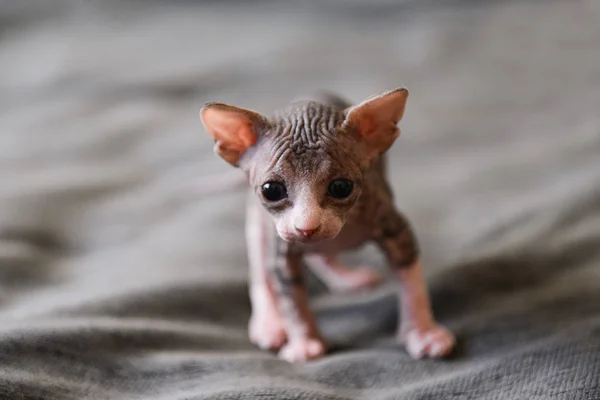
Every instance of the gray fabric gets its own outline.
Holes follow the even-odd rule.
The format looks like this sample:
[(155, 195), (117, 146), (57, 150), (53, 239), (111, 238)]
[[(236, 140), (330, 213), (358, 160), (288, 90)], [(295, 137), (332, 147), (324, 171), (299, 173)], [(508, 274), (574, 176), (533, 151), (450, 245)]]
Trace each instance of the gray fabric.
[[(0, 104), (0, 398), (13, 399), (555, 399), (600, 399), (600, 26), (598, 1), (396, 2), (389, 1), (259, 2), (105, 2), (20, 0), (0, 3)], [(400, 139), (391, 151), (391, 174), (399, 206), (410, 217), (420, 235), (436, 316), (459, 335), (460, 346), (454, 359), (413, 361), (393, 341), (397, 306), (392, 283), (368, 294), (330, 295), (312, 278), (311, 295), (320, 324), (335, 351), (323, 360), (291, 366), (255, 348), (247, 341), (246, 326), (249, 314), (243, 234), (244, 192), (234, 191), (194, 199), (194, 179), (230, 169), (212, 154), (212, 144), (201, 127), (197, 112), (204, 101), (219, 100), (267, 112), (297, 95), (323, 88), (339, 91), (354, 101), (403, 84), (411, 93)], [(346, 258), (386, 272), (381, 256), (370, 246)]]

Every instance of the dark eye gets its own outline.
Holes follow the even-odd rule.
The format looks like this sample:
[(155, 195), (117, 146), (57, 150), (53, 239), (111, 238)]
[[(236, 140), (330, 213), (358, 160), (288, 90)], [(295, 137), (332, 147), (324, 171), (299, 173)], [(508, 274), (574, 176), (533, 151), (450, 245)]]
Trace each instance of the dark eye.
[(287, 192), (285, 187), (283, 184), (276, 182), (268, 182), (262, 185), (262, 193), (265, 198), (269, 201), (274, 202), (281, 200), (287, 197)]
[(343, 199), (349, 197), (353, 190), (353, 183), (346, 179), (337, 179), (330, 182), (328, 189), (328, 193), (333, 197), (339, 199)]

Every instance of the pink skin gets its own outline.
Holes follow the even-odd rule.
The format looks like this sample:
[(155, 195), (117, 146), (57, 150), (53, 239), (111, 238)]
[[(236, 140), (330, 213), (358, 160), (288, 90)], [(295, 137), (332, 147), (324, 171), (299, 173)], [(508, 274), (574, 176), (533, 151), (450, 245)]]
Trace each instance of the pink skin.
[[(357, 290), (376, 285), (381, 279), (368, 269), (350, 269), (339, 262), (338, 253), (372, 240), (379, 243), (400, 283), (399, 297), (402, 321), (399, 327), (398, 338), (413, 358), (447, 356), (455, 346), (454, 336), (445, 328), (435, 322), (414, 236), (408, 223), (395, 208), (385, 176), (385, 165), (382, 156), (400, 133), (396, 125), (402, 117), (408, 92), (404, 89), (396, 89), (370, 98), (353, 107), (333, 109), (318, 103), (310, 103), (286, 109), (286, 118), (270, 120), (253, 111), (219, 103), (208, 103), (201, 111), (201, 118), (208, 132), (215, 139), (215, 152), (232, 165), (242, 168), (252, 188), (248, 202), (246, 234), (250, 267), (250, 296), (252, 307), (249, 331), (251, 341), (262, 349), (279, 350), (279, 358), (291, 362), (300, 362), (322, 357), (328, 351), (310, 310), (305, 288), (299, 280), (302, 257), (310, 267), (332, 290)], [(337, 197), (325, 190), (340, 174), (356, 184), (350, 195)], [(279, 181), (286, 183), (286, 196), (277, 200), (268, 199), (260, 189), (264, 183)], [(316, 148), (323, 152), (304, 154), (304, 150)], [(311, 158), (310, 154), (322, 154), (321, 158)], [(250, 157), (243, 157), (251, 147)]]

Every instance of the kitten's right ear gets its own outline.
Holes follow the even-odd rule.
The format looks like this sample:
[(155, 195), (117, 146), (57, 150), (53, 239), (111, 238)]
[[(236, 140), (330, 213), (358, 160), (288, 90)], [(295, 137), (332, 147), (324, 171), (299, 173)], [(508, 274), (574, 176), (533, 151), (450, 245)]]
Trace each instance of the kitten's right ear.
[(260, 114), (254, 111), (222, 103), (212, 102), (204, 105), (199, 112), (201, 121), (209, 134), (215, 141), (215, 146), (214, 151), (226, 161), (235, 166), (239, 166), (239, 160), (249, 147), (255, 144), (260, 133), (263, 130), (268, 126), (268, 122), (266, 118)]

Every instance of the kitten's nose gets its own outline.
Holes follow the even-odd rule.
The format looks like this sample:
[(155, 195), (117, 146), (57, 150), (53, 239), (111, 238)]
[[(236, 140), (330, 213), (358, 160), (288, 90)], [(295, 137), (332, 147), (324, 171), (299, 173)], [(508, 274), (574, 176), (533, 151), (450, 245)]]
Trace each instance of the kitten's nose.
[(308, 238), (309, 238), (315, 234), (318, 231), (319, 227), (318, 227), (314, 229), (300, 229), (296, 227), (296, 230), (305, 237)]

